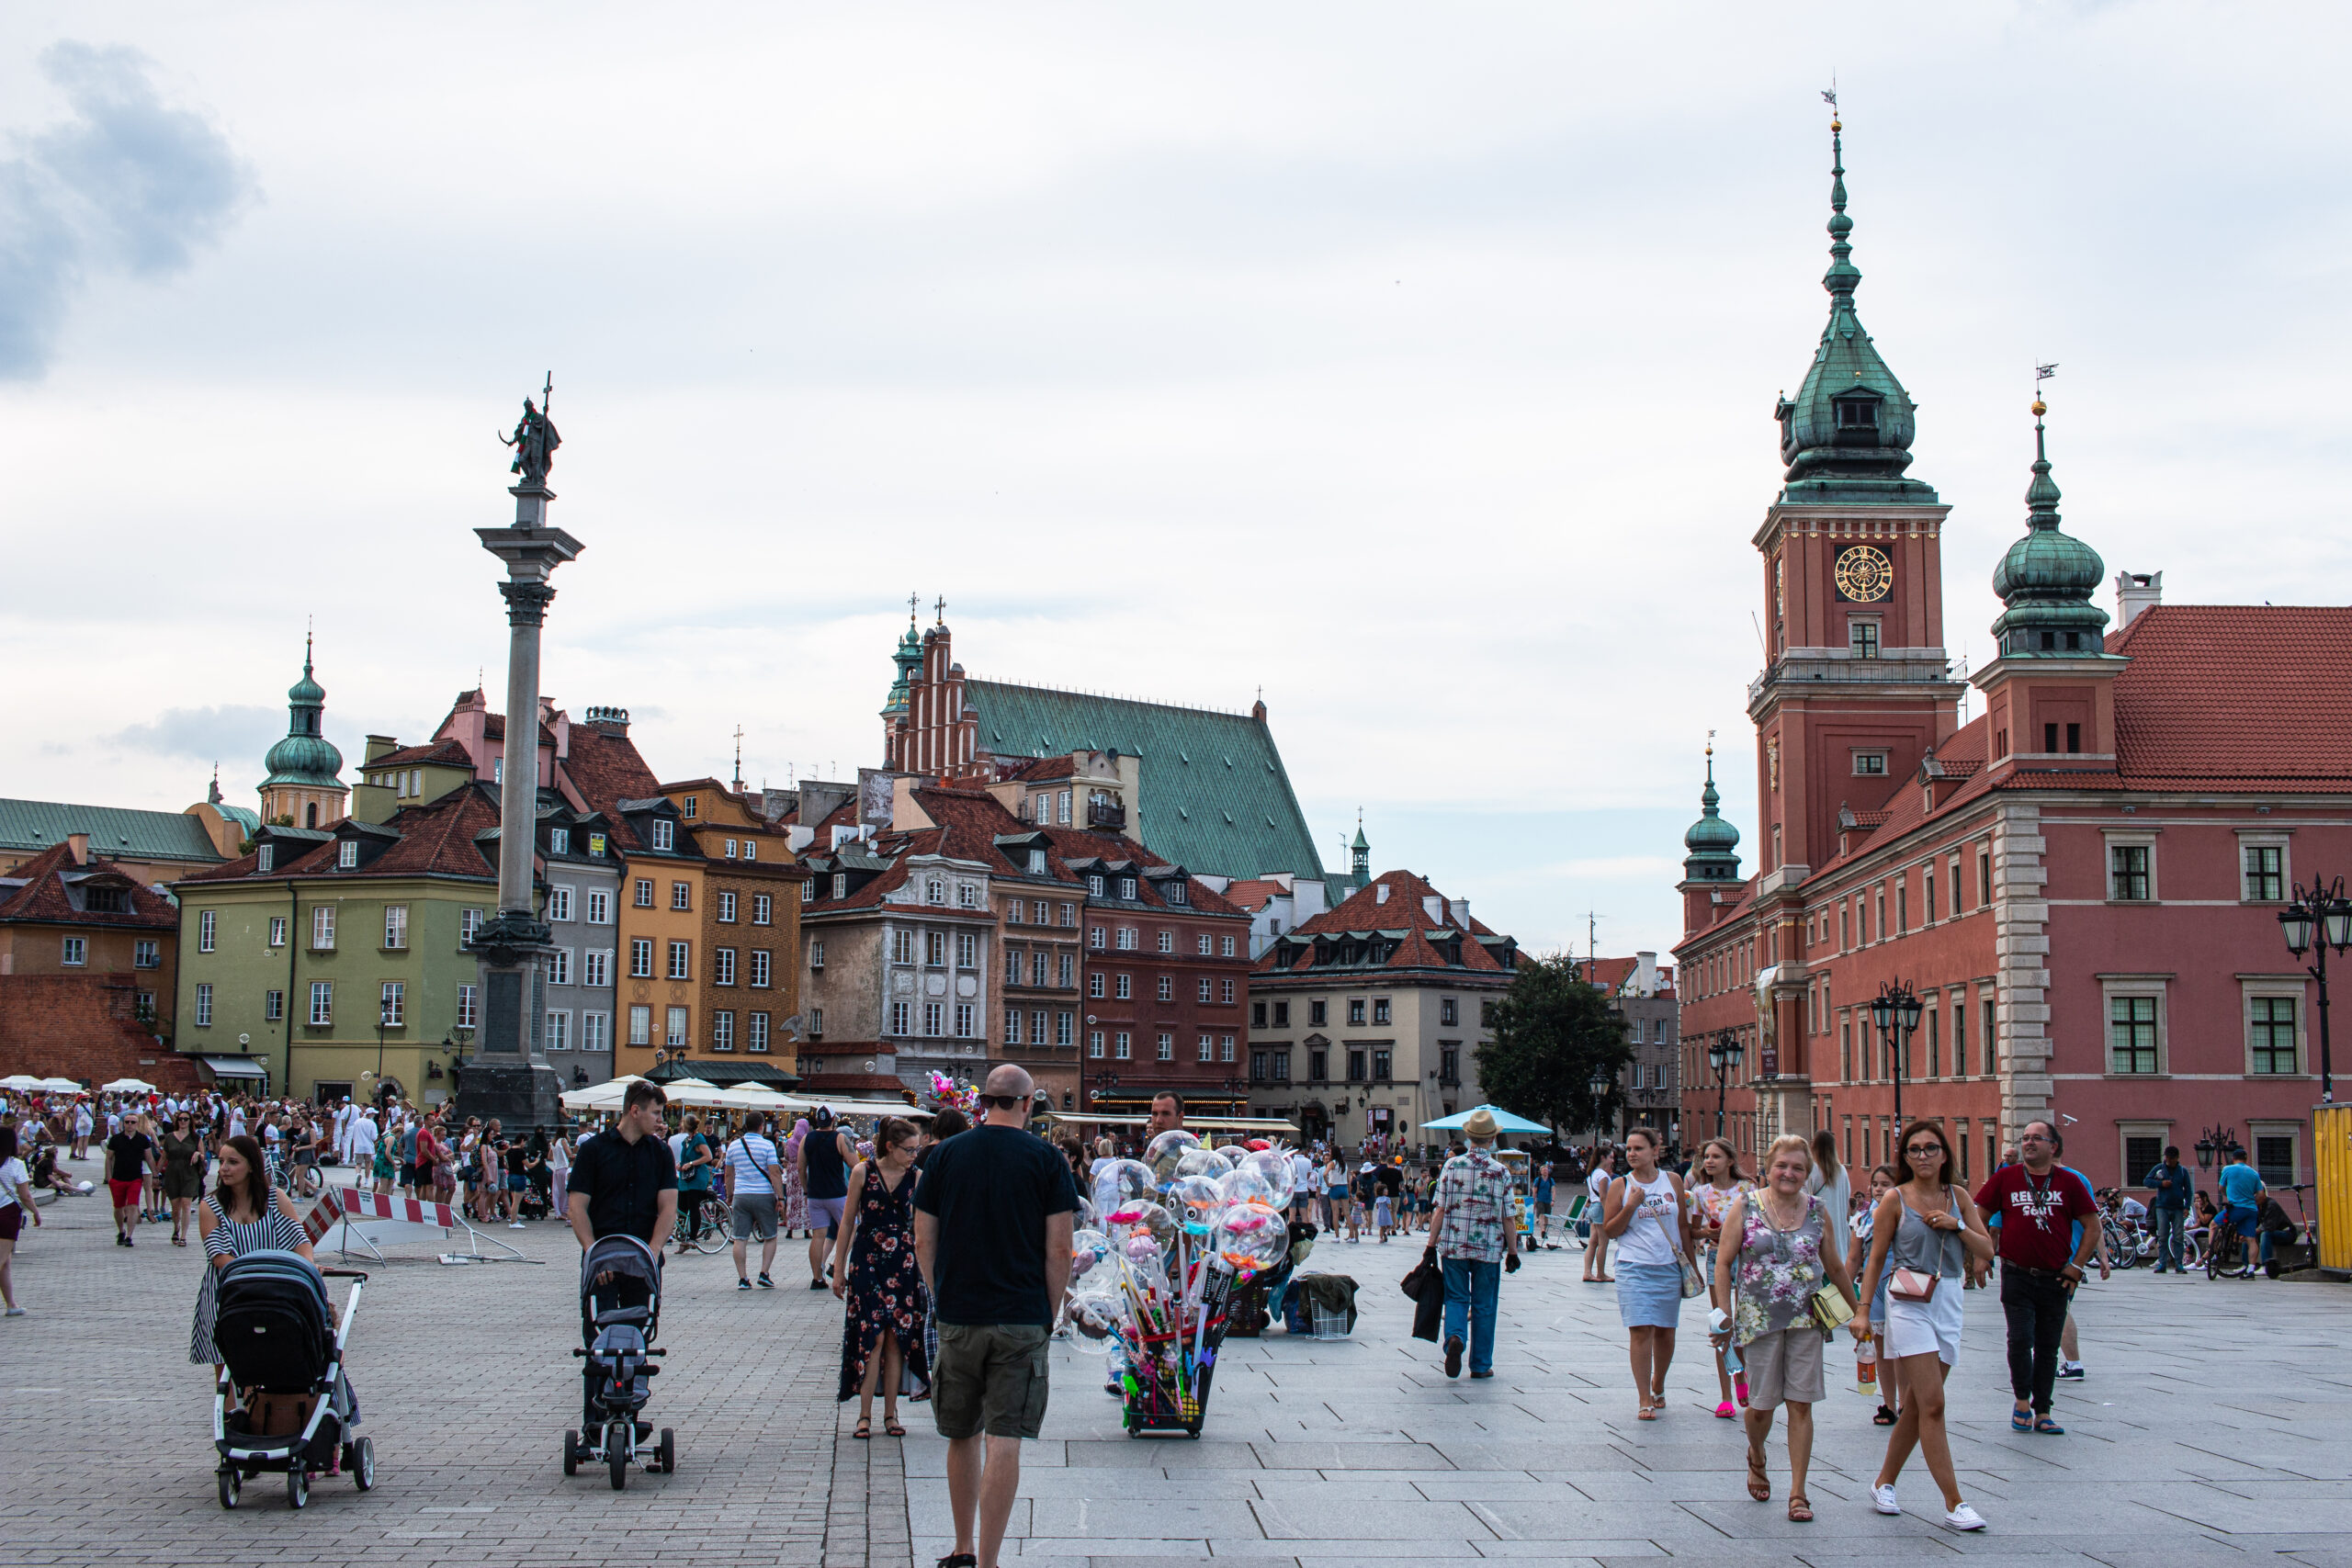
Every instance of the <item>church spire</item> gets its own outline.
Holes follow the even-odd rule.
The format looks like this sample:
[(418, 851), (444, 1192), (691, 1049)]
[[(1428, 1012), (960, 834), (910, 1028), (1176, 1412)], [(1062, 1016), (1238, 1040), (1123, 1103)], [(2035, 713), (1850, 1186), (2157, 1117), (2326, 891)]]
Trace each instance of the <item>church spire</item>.
[(1701, 797), (1702, 816), (1686, 832), (1686, 882), (1736, 882), (1739, 880), (1739, 858), (1736, 851), (1740, 836), (1736, 827), (1720, 816), (1720, 798), (1712, 772), (1713, 741), (1706, 748), (1706, 776)]
[(2027, 533), (2007, 550), (1993, 576), (1992, 586), (2006, 606), (1992, 626), (2001, 656), (2085, 656), (2103, 654), (2107, 615), (2090, 601), (2104, 578), (2104, 563), (2092, 547), (2063, 532), (2058, 506), (2062, 496), (2046, 453), (2045, 404), (2038, 395), (2031, 405), (2037, 452), (2025, 498), (2028, 506)]

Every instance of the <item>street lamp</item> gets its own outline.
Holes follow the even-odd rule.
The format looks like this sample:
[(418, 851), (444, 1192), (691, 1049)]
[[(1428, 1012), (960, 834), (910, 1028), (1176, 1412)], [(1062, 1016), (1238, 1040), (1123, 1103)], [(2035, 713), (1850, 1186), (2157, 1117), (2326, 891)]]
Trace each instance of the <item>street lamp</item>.
[(2219, 1127), (2206, 1127), (2194, 1146), (2200, 1169), (2211, 1170), (2218, 1157), (2225, 1161), (2231, 1155), (2244, 1152), (2232, 1126), (2225, 1125)]
[(2291, 954), (2300, 960), (2309, 952), (2314, 961), (2305, 970), (2317, 982), (2320, 1021), (2320, 1055), (2323, 1103), (2332, 1103), (2332, 1061), (2326, 956), (2331, 946), (2341, 956), (2352, 943), (2352, 901), (2344, 897), (2344, 881), (2340, 876), (2327, 886), (2296, 885), (2294, 900), (2277, 915)]
[(1883, 983), (1878, 996), (1870, 1004), (1871, 1016), (1883, 1047), (1891, 1055), (1894, 1093), (1894, 1121), (1898, 1129), (1903, 1125), (1902, 1089), (1908, 1054), (1908, 1042), (1919, 1026), (1925, 1009), (1920, 998), (1905, 984), (1898, 981)]
[(1614, 1081), (1613, 1076), (1597, 1068), (1587, 1084), (1593, 1104), (1592, 1124), (1597, 1142), (1600, 1138), (1602, 1106), (1609, 1089)]
[(1715, 1126), (1715, 1136), (1720, 1139), (1724, 1134), (1728, 1076), (1743, 1056), (1744, 1049), (1736, 1032), (1728, 1028), (1718, 1032), (1707, 1051), (1707, 1059), (1718, 1079), (1718, 1110)]

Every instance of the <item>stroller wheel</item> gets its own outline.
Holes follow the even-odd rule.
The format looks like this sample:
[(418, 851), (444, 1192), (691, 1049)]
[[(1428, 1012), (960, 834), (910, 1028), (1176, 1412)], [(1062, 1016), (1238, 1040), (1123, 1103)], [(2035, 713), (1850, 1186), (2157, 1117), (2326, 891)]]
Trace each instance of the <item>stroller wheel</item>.
[(657, 1467), (660, 1472), (666, 1475), (675, 1473), (675, 1444), (673, 1429), (662, 1428), (660, 1433), (657, 1447)]
[(346, 1461), (346, 1467), (353, 1477), (358, 1489), (364, 1491), (372, 1489), (376, 1483), (375, 1457), (371, 1438), (363, 1435), (351, 1446), (352, 1451)]
[(242, 1477), (233, 1467), (225, 1467), (218, 1472), (217, 1483), (220, 1504), (225, 1509), (233, 1510), (238, 1506), (241, 1497)]
[(625, 1490), (628, 1469), (628, 1458), (624, 1445), (613, 1444), (608, 1446), (607, 1458), (611, 1486), (614, 1491)]
[(305, 1509), (310, 1499), (309, 1473), (302, 1457), (297, 1455), (288, 1474), (288, 1503), (296, 1510)]
[(579, 1433), (575, 1430), (567, 1430), (564, 1435), (562, 1465), (565, 1476), (576, 1476), (581, 1457)]

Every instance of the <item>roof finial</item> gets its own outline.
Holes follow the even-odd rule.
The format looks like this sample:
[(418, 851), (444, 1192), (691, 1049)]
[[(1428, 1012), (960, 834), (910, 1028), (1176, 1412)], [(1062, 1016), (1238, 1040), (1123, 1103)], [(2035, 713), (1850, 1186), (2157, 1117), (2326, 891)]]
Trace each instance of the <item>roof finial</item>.
[(1834, 240), (1830, 248), (1834, 263), (1824, 276), (1824, 288), (1841, 302), (1849, 303), (1861, 276), (1849, 260), (1852, 248), (1848, 238), (1853, 224), (1846, 210), (1848, 197), (1843, 182), (1842, 144), (1842, 121), (1837, 107), (1838, 96), (1834, 80), (1832, 87), (1822, 92), (1822, 98), (1832, 107), (1833, 160), (1831, 202), (1833, 212), (1826, 228)]
[(916, 626), (918, 615), (919, 596), (915, 593), (910, 592), (909, 601), (910, 608), (910, 630)]
[(2040, 384), (2056, 374), (2057, 364), (2036, 364), (2036, 395), (2030, 408), (2035, 420), (2036, 458), (2031, 467), (2033, 476), (2025, 497), (2029, 506), (2029, 528), (2052, 531), (2060, 526), (2058, 505), (2062, 493), (2051, 477), (2052, 466), (2047, 458), (2043, 421), (2046, 404), (2039, 394)]
[(305, 656), (304, 671), (306, 677), (311, 674), (312, 668), (312, 649), (314, 630), (314, 615), (306, 617)]

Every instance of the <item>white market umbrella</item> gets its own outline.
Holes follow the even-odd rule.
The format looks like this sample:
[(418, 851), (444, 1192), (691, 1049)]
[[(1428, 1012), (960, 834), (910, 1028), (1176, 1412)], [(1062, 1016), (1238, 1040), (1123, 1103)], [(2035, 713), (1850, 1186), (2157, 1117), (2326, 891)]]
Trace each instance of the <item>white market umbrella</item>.
[(101, 1085), (102, 1091), (120, 1093), (127, 1092), (148, 1093), (155, 1092), (155, 1086), (143, 1080), (126, 1077)]
[(44, 1081), (28, 1074), (15, 1074), (0, 1079), (0, 1089), (22, 1092), (40, 1090)]
[(42, 1092), (74, 1094), (85, 1092), (81, 1084), (74, 1080), (53, 1077), (40, 1081), (36, 1087)]
[(694, 1077), (684, 1077), (661, 1085), (669, 1104), (697, 1108), (721, 1108), (741, 1102), (729, 1100), (726, 1091), (705, 1080)]
[(566, 1092), (560, 1096), (560, 1103), (568, 1110), (616, 1110), (621, 1107), (629, 1086), (641, 1080), (637, 1075), (626, 1075), (606, 1082)]
[(747, 1083), (733, 1086), (719, 1091), (713, 1103), (718, 1108), (773, 1111), (797, 1108), (799, 1103), (787, 1096)]

